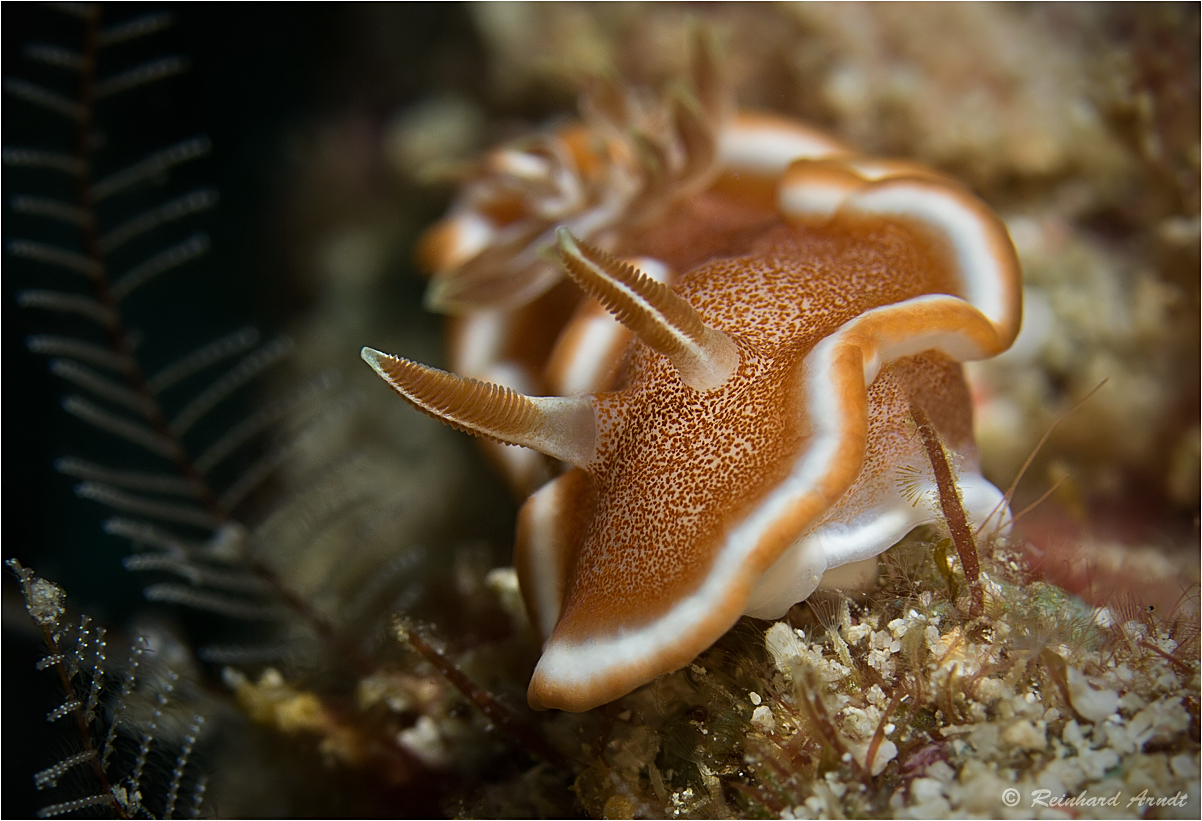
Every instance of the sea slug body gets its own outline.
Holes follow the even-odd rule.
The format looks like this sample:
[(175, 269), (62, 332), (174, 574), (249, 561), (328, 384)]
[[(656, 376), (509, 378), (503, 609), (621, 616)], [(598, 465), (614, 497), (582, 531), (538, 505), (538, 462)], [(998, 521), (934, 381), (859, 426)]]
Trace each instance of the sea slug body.
[(711, 64), (699, 58), (692, 95), (653, 100), (601, 85), (585, 97), (583, 121), (487, 155), (450, 215), (429, 232), (423, 258), (435, 273), (427, 302), (451, 315), (451, 374), (365, 348), (362, 355), (405, 400), (458, 428), (485, 437), (514, 488), (529, 496), (519, 515), (514, 559), (528, 611), (545, 644), (528, 693), (531, 706), (581, 711), (602, 704), (688, 663), (745, 614), (774, 619), (814, 592), (828, 570), (874, 559), (917, 525), (937, 519), (934, 478), (908, 416), (911, 402), (923, 408), (959, 464), (959, 491), (970, 519), (981, 523), (1003, 498), (977, 469), (971, 403), (959, 363), (996, 355), (1014, 342), (1021, 315), (1019, 266), (1006, 228), (987, 206), (961, 185), (917, 164), (861, 157), (815, 130), (776, 116), (730, 112)]

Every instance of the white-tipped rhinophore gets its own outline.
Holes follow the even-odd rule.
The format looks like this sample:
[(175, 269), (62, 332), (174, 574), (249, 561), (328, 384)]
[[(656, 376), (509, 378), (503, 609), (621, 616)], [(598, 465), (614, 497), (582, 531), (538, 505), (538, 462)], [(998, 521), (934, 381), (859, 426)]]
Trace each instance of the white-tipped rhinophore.
[(508, 444), (528, 447), (558, 459), (578, 465), (589, 464), (595, 451), (596, 429), (592, 404), (589, 398), (529, 397), (503, 386), (462, 377), (403, 358), (385, 354), (365, 346), (360, 355), (396, 392), (420, 410), (461, 430)]
[(600, 302), (647, 345), (669, 359), (676, 368), (685, 384), (697, 390), (706, 391), (720, 387), (733, 375), (739, 364), (739, 349), (727, 334), (704, 323), (698, 313), (687, 301), (633, 267), (592, 246), (577, 240), (564, 228), (557, 230), (558, 245), (565, 270), (580, 287)]

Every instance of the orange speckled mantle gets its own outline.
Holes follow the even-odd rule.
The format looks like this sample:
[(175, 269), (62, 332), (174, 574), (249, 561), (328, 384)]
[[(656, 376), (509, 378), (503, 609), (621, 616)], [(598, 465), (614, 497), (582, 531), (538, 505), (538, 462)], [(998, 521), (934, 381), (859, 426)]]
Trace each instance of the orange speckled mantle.
[[(458, 314), (452, 338), (452, 375), (365, 348), (364, 357), (407, 401), (459, 428), (494, 440), (493, 453), (515, 488), (532, 494), (520, 514), (515, 560), (531, 619), (547, 640), (529, 692), (534, 707), (588, 710), (687, 663), (745, 613), (776, 617), (817, 588), (826, 569), (875, 557), (920, 522), (934, 519), (928, 466), (908, 427), (909, 402), (923, 406), (961, 463), (960, 489), (970, 518), (984, 519), (1002, 495), (976, 472), (969, 396), (957, 363), (995, 355), (1012, 344), (1020, 319), (1019, 268), (1007, 233), (993, 213), (961, 185), (912, 164), (862, 158), (809, 128), (767, 115), (726, 115), (712, 107), (700, 125), (678, 106), (661, 113), (628, 112), (650, 135), (632, 147), (619, 129), (568, 127), (525, 149), (499, 148), (449, 217), (433, 229), (423, 253), (437, 271), (432, 301)], [(564, 266), (553, 266), (544, 250), (557, 242)]]

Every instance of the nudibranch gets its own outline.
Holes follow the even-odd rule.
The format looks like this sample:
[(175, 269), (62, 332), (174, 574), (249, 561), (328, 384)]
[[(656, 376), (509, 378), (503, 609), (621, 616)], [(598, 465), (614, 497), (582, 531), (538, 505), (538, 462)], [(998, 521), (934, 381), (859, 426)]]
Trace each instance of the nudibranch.
[(532, 707), (582, 711), (607, 702), (690, 662), (744, 615), (775, 619), (814, 592), (829, 569), (874, 559), (919, 524), (937, 520), (933, 474), (909, 416), (912, 402), (926, 411), (958, 465), (959, 492), (970, 519), (982, 523), (1003, 498), (979, 473), (972, 433), (972, 406), (959, 363), (993, 356), (1009, 347), (1018, 332), (1021, 309), (1019, 264), (1005, 226), (984, 203), (957, 182), (916, 164), (862, 157), (813, 129), (777, 116), (730, 112), (704, 59), (691, 94), (659, 101), (602, 87), (585, 98), (583, 121), (493, 152), (480, 165), (451, 214), (428, 234), (422, 255), (434, 273), (429, 305), (453, 315), (449, 373), (364, 347), (362, 355), (394, 390), (420, 410), (493, 443), (513, 486), (532, 493), (519, 512), (514, 560), (528, 611), (545, 644), (528, 692)]

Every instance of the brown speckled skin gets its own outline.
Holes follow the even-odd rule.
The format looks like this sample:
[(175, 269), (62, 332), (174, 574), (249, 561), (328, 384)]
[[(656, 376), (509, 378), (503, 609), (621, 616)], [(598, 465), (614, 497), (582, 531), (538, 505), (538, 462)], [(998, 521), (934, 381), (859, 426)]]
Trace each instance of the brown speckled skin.
[[(625, 169), (613, 191), (643, 185), (619, 209), (588, 211), (609, 193), (588, 186), (609, 177), (578, 178), (588, 195), (551, 223), (542, 213), (545, 179), (522, 188), (521, 208), (503, 219), (486, 205), (515, 202), (485, 186), (471, 189), (478, 205), (449, 218), (463, 236), (491, 243), (478, 253), (446, 246), (433, 304), (466, 314), (452, 350), (453, 368), (472, 378), (510, 380), (531, 394), (587, 394), (588, 426), (555, 422), (558, 440), (532, 445), (545, 453), (567, 454), (575, 468), (534, 494), (520, 515), (514, 561), (531, 616), (547, 640), (528, 695), (533, 707), (587, 710), (687, 663), (746, 612), (765, 574), (797, 543), (787, 574), (812, 566), (803, 584), (818, 583), (825, 547), (797, 541), (817, 525), (865, 527), (905, 505), (927, 464), (910, 431), (910, 402), (922, 405), (958, 456), (974, 462), (970, 397), (956, 361), (991, 356), (1011, 345), (1021, 314), (1018, 263), (1005, 228), (985, 205), (957, 183), (909, 164), (864, 158), (780, 119), (738, 116), (721, 135), (723, 167), (696, 165), (697, 176), (664, 181), (659, 168)], [(481, 406), (469, 379), (455, 402), (457, 424), (503, 441), (527, 444), (495, 417), (509, 406)], [(546, 276), (548, 261), (532, 254), (556, 232), (566, 274), (596, 298), (568, 307), (576, 297), (563, 280), (539, 297), (531, 286)], [(680, 300), (638, 283), (603, 251), (625, 260), (647, 259)], [(533, 489), (529, 457), (509, 478), (524, 493)], [(521, 158), (498, 154), (501, 165)]]
[[(802, 362), (815, 344), (866, 310), (929, 293), (954, 293), (952, 274), (928, 236), (896, 223), (834, 222), (822, 227), (795, 226), (763, 215), (761, 209), (712, 192), (687, 209), (687, 219), (666, 218), (659, 231), (647, 233), (625, 251), (658, 256), (671, 264), (693, 255), (694, 244), (704, 245), (709, 259), (676, 278), (673, 286), (710, 325), (731, 335), (743, 355), (737, 374), (723, 387), (703, 394), (684, 385), (668, 361), (635, 340), (614, 391), (597, 397), (600, 444), (597, 460), (585, 467), (593, 479), (592, 515), (577, 553), (567, 563), (566, 596), (555, 638), (569, 640), (645, 625), (697, 587), (708, 571), (726, 532), (778, 484), (805, 448), (810, 434), (802, 391)], [(955, 445), (971, 443), (971, 406), (958, 366), (936, 355), (922, 355), (886, 366), (871, 389), (867, 469), (856, 483), (868, 495), (884, 470), (906, 455), (904, 397), (911, 391), (936, 414), (937, 422)]]

